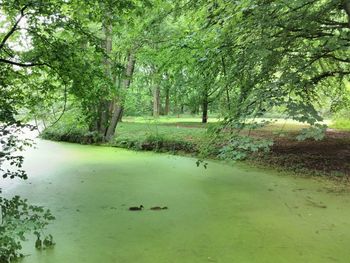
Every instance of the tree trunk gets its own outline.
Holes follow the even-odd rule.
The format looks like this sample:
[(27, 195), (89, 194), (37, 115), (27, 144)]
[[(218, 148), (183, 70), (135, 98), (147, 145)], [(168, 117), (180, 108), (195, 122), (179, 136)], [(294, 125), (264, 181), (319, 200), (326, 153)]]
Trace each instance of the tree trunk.
[(153, 116), (155, 117), (159, 117), (160, 113), (160, 89), (159, 85), (156, 85), (153, 90)]
[(180, 109), (180, 114), (184, 114), (184, 104), (181, 104)]
[(206, 91), (203, 97), (202, 106), (202, 123), (207, 123), (208, 117), (208, 103), (209, 105), (208, 99), (208, 95)]
[(166, 90), (165, 98), (165, 102), (164, 115), (168, 115), (170, 111), (170, 90), (168, 87)]
[(350, 0), (344, 0), (343, 3), (343, 7), (346, 13), (347, 13), (349, 26), (350, 26)]
[(124, 121), (123, 120), (124, 107), (122, 107), (121, 112), (120, 112), (117, 124)]
[[(231, 108), (230, 101), (229, 89), (229, 85), (227, 84), (225, 85), (226, 97), (228, 110), (230, 113)], [(224, 76), (226, 79), (227, 74), (226, 73), (226, 65), (224, 57), (222, 55), (221, 59), (223, 70)]]
[[(105, 52), (105, 55), (103, 61), (103, 65), (106, 77), (112, 82), (113, 78), (112, 73), (112, 63), (111, 58), (112, 48), (113, 28), (112, 19), (113, 15), (109, 9), (105, 8), (104, 20), (102, 26), (104, 34), (103, 48)], [(108, 127), (109, 118), (110, 110), (110, 102), (105, 99), (102, 99), (99, 104), (97, 122), (96, 124), (98, 131), (102, 138), (106, 138), (105, 137)], [(110, 88), (105, 87), (106, 94)]]
[[(123, 99), (119, 99), (115, 98), (112, 103), (113, 103), (112, 108), (112, 115), (111, 120), (106, 133), (105, 137), (107, 141), (111, 139), (115, 134), (115, 130), (120, 119), (121, 120), (123, 112), (123, 106), (124, 102)], [(133, 75), (135, 63), (136, 62), (135, 55), (131, 52), (128, 56), (128, 60), (126, 69), (122, 88), (127, 89), (130, 87), (131, 81)]]
[(228, 85), (226, 85), (226, 94), (227, 106), (229, 113), (231, 110), (231, 104), (229, 92)]
[(103, 137), (105, 136), (108, 125), (109, 105), (108, 101), (104, 100), (103, 99), (100, 103), (98, 114), (99, 114), (97, 122), (97, 127), (99, 134)]

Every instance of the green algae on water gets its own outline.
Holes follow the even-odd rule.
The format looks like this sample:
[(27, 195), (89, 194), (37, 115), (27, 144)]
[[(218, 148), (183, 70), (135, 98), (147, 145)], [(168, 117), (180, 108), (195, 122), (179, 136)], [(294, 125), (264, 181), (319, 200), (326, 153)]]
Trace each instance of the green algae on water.
[[(309, 180), (277, 175), (267, 170), (262, 171), (241, 166), (233, 167), (210, 161), (207, 169), (196, 166), (194, 159), (160, 154), (136, 152), (113, 148), (88, 146), (38, 141), (38, 147), (27, 152), (25, 167), (31, 178), (26, 182), (19, 182), (7, 188), (6, 194), (19, 193), (34, 203), (50, 208), (57, 219), (48, 229), (57, 244), (54, 249), (38, 252), (34, 248), (32, 239), (25, 243), (23, 263), (104, 262), (132, 262), (149, 263), (177, 262), (187, 263), (204, 262), (241, 263), (306, 262), (310, 263), (335, 262), (349, 263), (350, 227), (350, 194), (339, 194), (327, 192), (325, 183)], [(131, 205), (148, 207), (164, 205), (170, 208), (159, 213), (146, 209), (137, 213), (127, 210)]]

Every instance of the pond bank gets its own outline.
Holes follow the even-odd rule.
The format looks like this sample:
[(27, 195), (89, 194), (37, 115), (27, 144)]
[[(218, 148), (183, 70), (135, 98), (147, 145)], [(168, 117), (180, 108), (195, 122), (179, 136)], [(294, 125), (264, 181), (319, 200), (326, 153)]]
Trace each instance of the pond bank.
[[(254, 131), (251, 135), (257, 138), (266, 138), (274, 140), (274, 144), (269, 153), (256, 154), (250, 155), (246, 161), (255, 165), (269, 167), (281, 171), (286, 171), (294, 173), (296, 175), (326, 177), (344, 183), (349, 183), (350, 179), (350, 132), (332, 130), (328, 131), (325, 139), (321, 141), (313, 141), (309, 140), (299, 142), (294, 139), (300, 127), (290, 126), (284, 137), (276, 136), (275, 132), (281, 129), (277, 126)], [(152, 124), (124, 122), (118, 126), (118, 133), (116, 139), (111, 142), (108, 146), (124, 148), (135, 150), (165, 152), (180, 155), (198, 156), (200, 149), (207, 141), (206, 135), (207, 125), (203, 125), (187, 123), (172, 123)], [(96, 141), (92, 134), (81, 132), (83, 131), (72, 131), (68, 132), (63, 129), (49, 129), (42, 134), (43, 138), (52, 140), (88, 144)], [(211, 159), (217, 159), (217, 153), (212, 153), (204, 157)]]

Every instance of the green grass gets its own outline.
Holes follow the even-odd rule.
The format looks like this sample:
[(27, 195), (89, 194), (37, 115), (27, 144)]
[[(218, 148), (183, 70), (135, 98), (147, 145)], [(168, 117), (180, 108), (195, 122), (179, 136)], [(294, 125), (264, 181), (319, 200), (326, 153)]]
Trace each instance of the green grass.
[[(181, 116), (162, 116), (155, 118), (149, 116), (137, 117), (124, 117), (122, 123), (119, 123), (116, 132), (116, 142), (121, 141), (136, 141), (141, 142), (150, 137), (155, 138), (160, 138), (166, 141), (179, 141), (195, 143), (200, 143), (205, 136), (208, 128), (215, 125), (220, 119), (215, 116), (210, 116), (208, 124), (202, 124), (200, 116), (183, 115)], [(269, 125), (258, 130), (259, 133), (263, 132), (265, 136), (270, 136), (270, 134), (282, 132), (283, 133), (295, 133), (308, 126), (292, 120), (276, 119), (257, 119), (254, 121), (272, 121)], [(82, 127), (81, 125), (77, 125), (70, 113), (62, 119), (63, 120), (52, 127), (46, 130), (46, 134), (50, 133), (49, 139), (57, 135), (59, 137), (66, 134), (79, 134), (83, 135), (88, 133), (87, 127)], [(344, 130), (347, 126), (342, 123), (335, 123)]]
[[(171, 117), (165, 117), (163, 116), (158, 118), (148, 117), (127, 117), (123, 118), (123, 123), (118, 124), (116, 135), (116, 140), (133, 140), (146, 138), (148, 136), (159, 136), (164, 137), (167, 139), (172, 139), (195, 142), (200, 140), (205, 134), (207, 129), (219, 121), (219, 118), (209, 118), (209, 123), (205, 124), (201, 124), (201, 117), (185, 116), (179, 118), (175, 116)], [(265, 119), (271, 121), (272, 123), (258, 130), (272, 133), (275, 132), (297, 132), (304, 128), (309, 126), (292, 120), (274, 119)], [(263, 119), (258, 119), (257, 121), (262, 121)]]
[[(200, 116), (182, 115), (184, 116), (162, 116), (158, 118), (154, 118), (149, 116), (139, 117), (124, 117), (123, 122), (118, 124), (115, 139), (112, 143), (121, 146), (126, 142), (135, 142), (131, 145), (158, 141), (179, 143), (177, 142), (191, 143), (195, 145), (201, 144), (205, 139), (207, 133), (207, 129), (215, 125), (220, 119), (214, 116), (209, 117), (209, 123), (202, 125)], [(278, 134), (286, 136), (294, 136), (303, 128), (309, 126), (292, 120), (278, 119), (255, 119), (255, 121), (270, 121), (270, 124), (253, 132), (253, 134), (264, 137), (274, 137)], [(85, 135), (88, 133), (87, 128), (80, 125), (76, 125), (72, 120), (69, 114), (59, 123), (50, 129), (47, 129), (45, 134), (48, 139), (55, 139), (55, 137), (61, 137), (67, 134), (70, 136), (77, 134)], [(350, 121), (339, 121), (334, 123), (332, 127), (343, 130), (350, 129)]]
[[(124, 123), (136, 123), (141, 124), (156, 125), (181, 126), (187, 128), (195, 128), (193, 127), (202, 128), (207, 128), (212, 125), (223, 119), (216, 117), (209, 117), (207, 124), (202, 124), (200, 116), (185, 115), (180, 117), (174, 116), (162, 116), (155, 118), (150, 116), (140, 117), (124, 117), (123, 120)], [(298, 131), (301, 129), (310, 126), (307, 124), (298, 122), (290, 119), (268, 118), (258, 118), (253, 120), (259, 122), (268, 121), (272, 123), (261, 129), (264, 130), (277, 131), (282, 130), (287, 131)], [(328, 119), (320, 123), (329, 125), (331, 123)]]
[(181, 126), (171, 125), (170, 126), (165, 123), (147, 122), (149, 123), (141, 122), (123, 122), (118, 125), (116, 135), (114, 141), (110, 142), (111, 145), (124, 148), (128, 148), (136, 150), (147, 150), (167, 152), (177, 152), (192, 153), (197, 152), (202, 141), (204, 141), (207, 129), (203, 127), (186, 128)]
[(350, 131), (350, 119), (341, 118), (339, 119), (334, 120), (330, 127), (333, 128), (344, 131)]
[(171, 140), (192, 141), (192, 142), (201, 140), (206, 134), (206, 126), (189, 128), (180, 126), (172, 125), (167, 125), (166, 123), (158, 124), (160, 123), (129, 122), (123, 122), (118, 125), (116, 135), (116, 140), (141, 140), (150, 136), (157, 136), (165, 138)]
[[(207, 129), (212, 126), (219, 120), (215, 119), (211, 123), (203, 124), (200, 122), (200, 118), (188, 117), (176, 118), (178, 117), (166, 118), (162, 117), (157, 119), (151, 118), (132, 118), (128, 117), (123, 119), (123, 122), (118, 125), (116, 133), (115, 139), (111, 144), (119, 147), (137, 149), (150, 149), (166, 151), (175, 148), (186, 151), (191, 151), (195, 148), (197, 150), (208, 143)], [(306, 126), (298, 124), (300, 123), (286, 120), (288, 121), (277, 121), (269, 125), (254, 132), (258, 137), (270, 138), (274, 137), (276, 132), (277, 133), (293, 134)], [(247, 133), (246, 131), (241, 134)]]
[[(151, 116), (129, 117), (123, 117), (123, 121), (126, 122), (147, 123), (153, 123), (162, 124), (162, 123), (166, 124), (183, 123), (188, 123), (195, 124), (193, 123), (201, 124), (201, 118), (200, 116), (186, 115), (183, 115), (179, 116), (161, 116), (157, 118), (155, 118)], [(208, 120), (209, 123), (213, 123), (217, 122), (221, 119), (220, 118), (213, 116), (214, 117), (209, 117)]]

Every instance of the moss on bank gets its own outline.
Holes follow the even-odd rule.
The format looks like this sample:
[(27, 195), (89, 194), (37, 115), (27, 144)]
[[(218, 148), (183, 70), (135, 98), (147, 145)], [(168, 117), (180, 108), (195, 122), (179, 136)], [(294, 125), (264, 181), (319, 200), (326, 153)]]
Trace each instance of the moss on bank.
[[(205, 126), (193, 128), (188, 128), (173, 126), (169, 126), (165, 124), (149, 123), (134, 123), (126, 122), (120, 124), (118, 127), (118, 134), (108, 145), (115, 147), (125, 148), (135, 150), (139, 150), (176, 153), (178, 152), (194, 154), (199, 153), (199, 146), (204, 139), (206, 134)], [(60, 141), (83, 144), (101, 144), (101, 138), (95, 133), (88, 132), (87, 128), (73, 128), (60, 124), (59, 126), (51, 127), (46, 129), (41, 133), (40, 137), (47, 140)]]
[(85, 132), (84, 133), (78, 132), (60, 133), (50, 130), (45, 130), (41, 133), (40, 137), (44, 139), (56, 141), (69, 142), (73, 143), (86, 144), (95, 144), (99, 142), (100, 140), (96, 134)]

